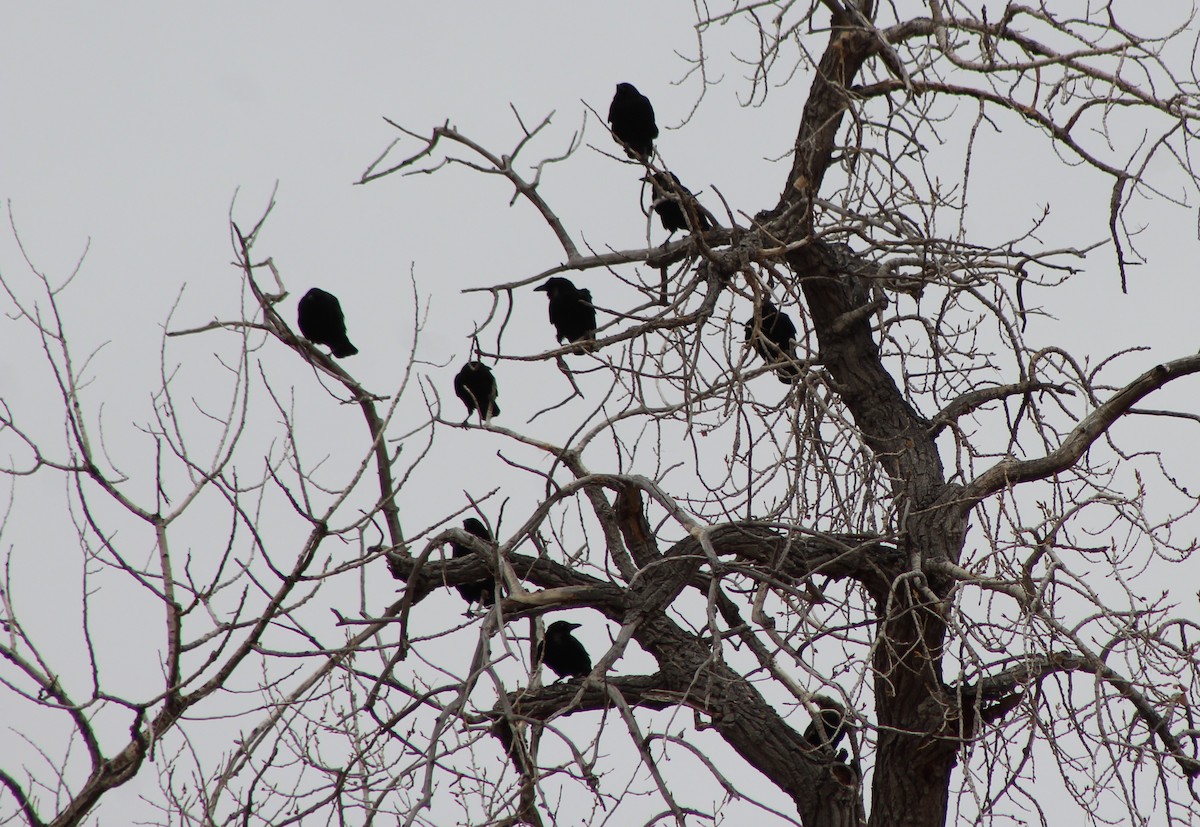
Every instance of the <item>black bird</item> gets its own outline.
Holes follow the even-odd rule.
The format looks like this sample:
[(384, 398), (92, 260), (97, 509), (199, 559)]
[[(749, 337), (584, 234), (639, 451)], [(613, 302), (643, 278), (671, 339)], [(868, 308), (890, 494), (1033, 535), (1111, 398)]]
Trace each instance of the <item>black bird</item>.
[(804, 733), (805, 740), (815, 747), (822, 747), (827, 745), (832, 750), (844, 736), (850, 726), (846, 720), (845, 712), (841, 707), (823, 699), (817, 697), (816, 702), (821, 711), (814, 717)]
[(488, 420), (501, 412), (495, 401), (498, 396), (494, 375), (488, 367), (479, 361), (468, 361), (454, 378), (454, 386), (456, 394), (468, 409), (467, 420), (473, 412), (477, 412), (481, 422)]
[(552, 277), (534, 290), (546, 292), (549, 300), (549, 319), (556, 330), (558, 342), (583, 342), (585, 350), (591, 350), (591, 343), (594, 342), (596, 330), (596, 314), (589, 289), (578, 289), (570, 280), (560, 277)]
[(303, 336), (311, 342), (329, 346), (334, 357), (340, 358), (355, 355), (360, 351), (348, 340), (343, 313), (338, 300), (334, 295), (318, 288), (311, 288), (300, 300), (298, 306), (298, 325)]
[(794, 323), (785, 315), (768, 299), (762, 301), (761, 316), (752, 318), (745, 323), (745, 340), (751, 343), (760, 356), (768, 363), (777, 364), (775, 370), (780, 381), (785, 384), (789, 384), (799, 376), (798, 366), (793, 362), (796, 358), (796, 329)]
[(649, 99), (640, 93), (631, 83), (619, 83), (609, 109), (608, 119), (614, 138), (625, 146), (627, 156), (647, 161), (653, 152), (653, 142), (658, 137), (659, 131), (655, 121), (654, 111)]
[[(490, 606), (494, 603), (495, 587), (495, 578), (489, 577), (483, 580), (458, 585), (456, 589), (465, 601), (470, 605), (480, 603), (484, 606)], [(493, 538), (481, 521), (472, 517), (464, 520), (463, 527), (467, 532), (490, 543), (493, 542)], [(457, 542), (451, 542), (452, 557), (457, 558), (469, 556), (473, 553), (471, 549)]]
[(588, 675), (592, 669), (591, 659), (583, 646), (571, 633), (572, 629), (580, 628), (580, 624), (559, 620), (547, 626), (544, 640), (537, 644), (536, 657), (561, 678), (570, 677), (582, 678)]
[(655, 173), (645, 179), (651, 184), (653, 199), (651, 203), (652, 208), (659, 217), (664, 228), (670, 233), (680, 230), (689, 231), (688, 212), (695, 213), (700, 231), (707, 231), (713, 227), (708, 215), (700, 206), (694, 194), (682, 184), (674, 173)]

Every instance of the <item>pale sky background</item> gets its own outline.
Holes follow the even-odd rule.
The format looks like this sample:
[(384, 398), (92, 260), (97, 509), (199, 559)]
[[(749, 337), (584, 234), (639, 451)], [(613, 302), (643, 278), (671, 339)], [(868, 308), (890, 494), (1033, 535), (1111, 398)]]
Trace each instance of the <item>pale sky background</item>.
[[(528, 161), (562, 152), (586, 120), (585, 142), (612, 154), (612, 139), (584, 106), (605, 114), (616, 82), (631, 81), (654, 100), (663, 159), (719, 215), (718, 189), (735, 209), (751, 214), (775, 204), (809, 80), (804, 72), (753, 109), (738, 106), (748, 87), (727, 50), (753, 44), (747, 25), (738, 22), (709, 34), (713, 86), (693, 114), (700, 86), (678, 54), (694, 55), (693, 9), (687, 2), (335, 4), (200, 3), (6, 4), (0, 45), (0, 193), (32, 261), (56, 283), (64, 279), (91, 241), (87, 256), (62, 305), (78, 358), (103, 346), (88, 370), (90, 405), (103, 404), (107, 446), (148, 494), (147, 442), (130, 423), (146, 422), (157, 381), (162, 327), (182, 289), (171, 330), (238, 317), (241, 273), (231, 265), (228, 212), (245, 228), (258, 219), (277, 185), (276, 205), (255, 252), (274, 259), (291, 294), (281, 311), (292, 322), (297, 298), (314, 285), (338, 294), (359, 356), (343, 362), (370, 390), (394, 392), (410, 350), (414, 285), (431, 318), (420, 342), (420, 371), (441, 394), (447, 419), (462, 419), (450, 382), (468, 351), (472, 320), (484, 318), (490, 302), (461, 289), (529, 277), (562, 261), (562, 250), (534, 210), (522, 201), (509, 208), (510, 185), (459, 169), (353, 185), (396, 134), (383, 115), (421, 133), (447, 120), (494, 152), (509, 152), (520, 134), (509, 104), (532, 126), (553, 111), (552, 125), (529, 151)], [(1129, 295), (1122, 296), (1111, 252), (1101, 248), (1082, 264), (1086, 272), (1053, 297), (1041, 291), (1026, 301), (1049, 306), (1062, 322), (1031, 321), (1029, 338), (1105, 356), (1125, 346), (1151, 347), (1108, 376), (1126, 381), (1151, 364), (1196, 351), (1196, 209), (1142, 210), (1149, 265), (1132, 270)], [(1018, 140), (985, 138), (976, 154), (969, 228), (980, 243), (998, 242), (1027, 227), (1047, 203), (1051, 214), (1039, 237), (1050, 246), (1081, 245), (1104, 238), (1108, 182), (1057, 166), (1043, 139), (1024, 130)], [(568, 162), (547, 168), (542, 192), (578, 240), (602, 249), (644, 246), (638, 172), (584, 145)], [(474, 450), (468, 476), (428, 467), (401, 497), (407, 531), (413, 534), (465, 505), (464, 487), (477, 496), (514, 478), (495, 452), (507, 446), (492, 434), (440, 431), (438, 461), (449, 469)], [(0, 318), (0, 387), (15, 416), (50, 438), (62, 435), (61, 416), (39, 352), (23, 327)], [(23, 494), (2, 540), (15, 576), (40, 595), (52, 586), (43, 575), (78, 556), (60, 512), (40, 512), (43, 500)], [(353, 433), (352, 456), (330, 458), (330, 477), (359, 459), (361, 416), (318, 393), (311, 372), (274, 340), (264, 344), (285, 394), (295, 385), (301, 425), (320, 441), (312, 457), (335, 452), (338, 429)], [(550, 365), (506, 364), (498, 370), (503, 424), (521, 429), (529, 416), (567, 391)], [(213, 333), (171, 342), (168, 363), (179, 364), (184, 397), (225, 376), (214, 354), (237, 344), (232, 334)], [(519, 294), (506, 349), (528, 355), (553, 346), (543, 295)], [(961, 136), (950, 129), (943, 147), (929, 147), (929, 167), (951, 182), (961, 173)], [(11, 229), (0, 230), (0, 272), (32, 290)], [(148, 774), (100, 810), (101, 823), (122, 823), (137, 790), (151, 796), (156, 788)], [(70, 629), (76, 610), (26, 604), (31, 626)], [(602, 270), (575, 279), (615, 307), (622, 294)], [(577, 399), (562, 416), (538, 421), (546, 436), (569, 433), (571, 411), (591, 410)], [(1156, 406), (1185, 405), (1198, 395), (1194, 381), (1155, 398)], [(522, 522), (537, 493), (515, 489), (511, 528)], [(608, 640), (594, 616), (581, 634), (596, 655)], [(44, 529), (65, 532), (34, 549), (28, 539)], [(1160, 440), (1190, 432), (1156, 421)], [(434, 604), (460, 619), (456, 595)], [(61, 480), (45, 480), (47, 499), (62, 491)], [(378, 585), (381, 601), (395, 593), (387, 581)], [(665, 237), (656, 220), (650, 231), (655, 244)], [(637, 672), (636, 654), (617, 671)], [(130, 672), (155, 669), (153, 657)], [(408, 140), (392, 157), (417, 148)]]

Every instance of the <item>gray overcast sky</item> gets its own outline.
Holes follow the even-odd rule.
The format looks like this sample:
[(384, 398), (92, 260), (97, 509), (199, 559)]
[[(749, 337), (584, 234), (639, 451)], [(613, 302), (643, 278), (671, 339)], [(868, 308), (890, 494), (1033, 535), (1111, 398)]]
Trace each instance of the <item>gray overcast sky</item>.
[[(314, 284), (338, 294), (360, 355), (346, 364), (369, 387), (386, 393), (396, 386), (412, 334), (412, 275), (433, 319), (422, 338), (421, 356), (453, 419), (461, 414), (449, 382), (468, 349), (472, 322), (485, 316), (490, 302), (482, 296), (460, 298), (460, 289), (528, 277), (562, 260), (562, 250), (536, 213), (523, 201), (509, 208), (510, 186), (459, 170), (352, 185), (395, 136), (384, 115), (422, 133), (447, 120), (498, 153), (510, 151), (520, 135), (510, 103), (531, 126), (554, 111), (553, 125), (527, 155), (530, 162), (563, 151), (585, 119), (585, 102), (604, 115), (616, 81), (631, 81), (652, 93), (663, 133), (659, 151), (693, 189), (722, 193), (734, 208), (752, 213), (775, 202), (786, 167), (786, 154), (806, 85), (798, 82), (774, 94), (775, 107), (739, 110), (740, 70), (726, 59), (719, 64), (728, 77), (685, 126), (699, 90), (698, 75), (675, 87), (696, 44), (688, 5), (618, 3), (564, 10), (551, 4), (371, 4), (345, 8), (234, 3), (188, 8), (148, 4), (14, 8), (7, 17), (0, 66), (13, 81), (0, 89), (0, 196), (9, 200), (26, 249), (43, 272), (62, 278), (91, 239), (86, 263), (65, 307), (80, 353), (108, 342), (94, 368), (104, 378), (108, 422), (144, 419), (149, 390), (157, 378), (159, 333), (176, 294), (187, 286), (174, 328), (237, 316), (240, 274), (232, 267), (227, 215), (236, 192), (235, 218), (245, 227), (257, 219), (278, 182), (277, 205), (256, 252), (274, 257), (292, 294), (281, 310), (292, 320), (297, 297)], [(646, 230), (637, 171), (585, 147), (568, 163), (548, 168), (543, 193), (579, 240), (600, 250), (643, 246)], [(525, 381), (566, 394), (566, 384), (547, 366), (518, 364), (503, 368), (501, 394), (507, 423), (522, 423), (543, 405), (517, 392)], [(542, 293), (519, 296), (506, 350), (531, 354), (552, 344)], [(211, 336), (176, 342), (171, 356), (192, 372), (216, 370)], [(0, 356), (0, 369), (9, 385), (31, 380), (29, 359), (10, 350)], [(0, 235), (0, 267), (22, 267), (11, 232)], [(611, 154), (612, 139), (590, 116), (585, 140)], [(444, 495), (461, 501), (462, 481), (445, 479)], [(600, 288), (598, 302), (622, 303), (613, 286)], [(474, 433), (442, 442), (443, 452), (474, 441)], [(480, 469), (479, 489), (500, 469)], [(409, 140), (392, 155), (400, 158), (416, 144)], [(609, 280), (600, 270), (582, 280)]]
[[(715, 86), (686, 124), (700, 89), (696, 75), (675, 87), (696, 47), (689, 3), (593, 3), (9, 3), (0, 39), (0, 187), (33, 262), (57, 281), (68, 273), (91, 238), (81, 277), (66, 295), (67, 320), (82, 354), (108, 342), (93, 367), (93, 402), (105, 401), (114, 439), (132, 438), (130, 451), (145, 450), (121, 423), (144, 420), (158, 371), (161, 327), (178, 291), (187, 285), (174, 328), (237, 316), (240, 274), (232, 267), (227, 215), (236, 191), (235, 219), (252, 225), (278, 183), (277, 205), (256, 252), (274, 257), (292, 293), (283, 313), (293, 319), (296, 298), (314, 284), (338, 293), (360, 354), (346, 366), (375, 391), (394, 391), (412, 333), (412, 277), (433, 318), (420, 349), (452, 420), (462, 415), (448, 383), (467, 351), (470, 321), (487, 312), (486, 298), (456, 298), (462, 288), (524, 278), (562, 261), (561, 248), (527, 203), (509, 207), (510, 187), (462, 171), (352, 185), (395, 135), (382, 115), (422, 133), (447, 119), (496, 152), (508, 152), (519, 135), (509, 104), (531, 125), (555, 110), (552, 127), (530, 154), (530, 160), (564, 150), (590, 105), (603, 115), (617, 81), (631, 81), (652, 96), (664, 133), (658, 144), (669, 165), (718, 212), (717, 189), (735, 209), (751, 213), (773, 205), (783, 183), (788, 149), (808, 86), (805, 76), (772, 93), (762, 108), (739, 109), (743, 71), (723, 53), (714, 54)], [(1034, 322), (1048, 343), (1067, 338), (1093, 346), (1100, 355), (1133, 343), (1153, 346), (1120, 375), (1195, 349), (1195, 213), (1175, 209), (1158, 213), (1145, 232), (1151, 265), (1134, 271), (1130, 297), (1121, 297), (1110, 253), (1092, 253), (1086, 274), (1054, 300), (1063, 325)], [(1047, 241), (1090, 215), (1091, 230), (1063, 244), (1101, 240), (1107, 190), (1083, 188), (1070, 172), (1048, 169), (1046, 145), (1032, 139), (976, 157), (977, 188), (971, 228), (982, 244), (1000, 240), (1029, 225), (1039, 204), (1051, 204)], [(544, 193), (572, 231), (598, 249), (639, 247), (646, 237), (636, 172), (586, 147), (566, 164), (549, 168)], [(431, 521), (462, 505), (464, 486), (479, 494), (508, 478), (499, 461), (474, 467), (471, 485), (430, 472), (405, 502)], [(35, 417), (47, 389), (40, 359), (23, 345), (0, 348), (0, 379), (19, 416)], [(549, 365), (507, 365), (500, 395), (507, 425), (518, 427), (541, 406), (527, 391), (561, 382)], [(516, 330), (506, 345), (530, 354), (553, 344), (540, 293), (518, 297)], [(194, 358), (184, 372), (216, 371), (211, 335), (180, 343), (173, 359)], [(961, 171), (961, 146), (953, 135), (930, 156), (950, 181)], [(458, 454), (467, 445), (497, 447), (485, 434), (441, 433), (438, 450)], [(0, 268), (6, 275), (24, 268), (11, 233), (0, 231)], [(741, 24), (714, 33), (710, 48), (751, 44)], [(610, 136), (588, 114), (587, 142), (612, 153)], [(347, 415), (330, 404), (312, 415), (320, 425)], [(14, 323), (0, 319), (0, 342), (12, 340)], [(311, 385), (311, 375), (293, 365), (290, 380)], [(62, 432), (56, 413), (44, 423), (48, 433)], [(606, 275), (596, 270), (583, 279), (594, 288)], [(1167, 290), (1173, 301), (1143, 307)]]
[[(410, 264), (423, 291), (433, 292), (531, 275), (561, 256), (553, 239), (526, 205), (506, 206), (510, 193), (502, 182), (478, 180), (461, 171), (431, 179), (392, 179), (361, 188), (350, 185), (393, 136), (384, 114), (420, 131), (447, 119), (499, 152), (509, 148), (517, 135), (509, 103), (530, 123), (555, 110), (554, 126), (540, 146), (547, 152), (565, 146), (583, 116), (582, 99), (603, 114), (615, 80), (630, 80), (651, 91), (663, 125), (679, 126), (697, 94), (696, 76), (674, 87), (686, 65), (674, 55), (696, 50), (688, 4), (378, 4), (357, 4), (350, 10), (314, 4), (15, 4), (7, 10), (0, 67), (8, 80), (0, 91), (0, 194), (10, 200), (28, 250), (49, 273), (68, 270), (89, 236), (93, 243), (82, 291), (137, 291), (139, 321), (158, 323), (181, 283), (188, 283), (193, 313), (231, 294), (226, 216), (235, 189), (242, 221), (256, 214), (278, 180), (280, 200), (261, 251), (275, 256), (293, 290), (321, 283), (337, 291), (367, 347), (355, 370), (368, 376), (379, 367), (373, 356), (387, 349), (395, 304), (405, 302)], [(762, 160), (785, 153), (807, 85), (803, 77), (772, 95), (763, 109), (736, 110), (736, 96), (746, 92), (738, 67), (717, 53), (718, 85), (690, 123), (660, 140), (666, 160), (695, 189), (717, 187), (735, 208), (752, 212), (774, 203), (785, 167)], [(585, 149), (570, 165), (550, 170), (546, 193), (571, 228), (596, 245), (634, 246), (645, 230), (635, 205), (640, 191), (629, 171)], [(1012, 152), (975, 161), (978, 179), (1016, 188), (1045, 174)], [(451, 353), (463, 330), (431, 330), (433, 351)], [(747, 45), (743, 25), (713, 34), (716, 46)], [(1059, 193), (1051, 221), (1096, 200), (1085, 194), (1073, 203)], [(1159, 259), (1134, 292), (1175, 269)], [(1087, 279), (1087, 292), (1110, 294), (1112, 278)], [(945, 176), (954, 175), (961, 150), (950, 141)], [(592, 122), (588, 140), (609, 151), (609, 138)], [(1028, 211), (1003, 209), (996, 217), (1028, 221)], [(14, 255), (11, 237), (1, 240), (6, 267)], [(1043, 186), (1033, 202), (1051, 201)]]
[[(769, 113), (753, 109), (737, 128), (724, 127), (722, 113), (737, 112), (732, 84), (687, 126), (698, 141), (674, 132), (693, 107), (698, 85), (670, 86), (684, 71), (672, 50), (694, 50), (690, 8), (683, 4), (452, 4), (266, 5), (239, 2), (190, 6), (157, 3), (10, 7), (0, 45), (0, 197), (10, 204), (26, 252), (56, 282), (69, 273), (90, 239), (87, 261), (63, 304), (78, 356), (105, 345), (91, 367), (87, 402), (104, 405), (105, 432), (114, 460), (139, 477), (131, 487), (146, 496), (152, 481), (140, 473), (150, 449), (133, 424), (149, 419), (150, 394), (157, 385), (161, 328), (179, 290), (187, 285), (173, 328), (238, 317), (240, 273), (232, 267), (227, 214), (236, 191), (235, 218), (245, 227), (256, 221), (277, 183), (277, 205), (256, 252), (274, 257), (292, 294), (281, 310), (290, 321), (302, 291), (315, 284), (338, 293), (360, 355), (345, 364), (370, 388), (393, 392), (408, 352), (413, 320), (411, 274), (434, 319), (420, 347), (452, 420), (462, 416), (449, 381), (467, 351), (471, 322), (486, 313), (488, 300), (457, 298), (461, 288), (526, 277), (562, 260), (561, 248), (525, 202), (509, 208), (509, 185), (455, 170), (434, 177), (392, 178), (365, 187), (352, 184), (395, 136), (384, 115), (420, 132), (448, 120), (498, 153), (509, 151), (520, 135), (509, 104), (531, 125), (555, 110), (553, 126), (529, 159), (564, 151), (585, 119), (584, 100), (603, 115), (617, 81), (631, 81), (652, 93), (664, 133), (659, 149), (696, 189), (717, 184), (735, 204), (767, 205), (778, 195), (783, 164), (764, 164), (757, 175), (715, 174), (716, 161), (750, 143), (753, 158), (785, 153), (795, 117), (785, 112), (783, 132), (752, 127)], [(31, 632), (63, 636), (56, 653), (64, 673), (79, 650), (74, 610), (38, 573), (77, 566), (78, 544), (54, 507), (62, 484), (45, 478), (46, 500), (24, 494), (4, 538), (23, 548), (36, 531), (38, 552), (16, 554), (13, 565), (23, 616)], [(646, 233), (636, 172), (585, 148), (571, 163), (550, 169), (545, 191), (571, 229), (596, 246), (641, 247)], [(40, 354), (17, 324), (3, 320), (0, 337), (22, 345), (0, 349), (0, 377), (17, 416), (48, 437), (61, 436), (61, 422)], [(314, 459), (330, 452), (333, 466), (357, 462), (361, 419), (315, 390), (311, 374), (274, 343), (266, 344), (286, 382), (296, 382)], [(469, 479), (428, 469), (402, 497), (410, 534), (465, 504), (463, 488), (478, 497), (505, 479), (504, 465), (486, 461), (469, 463)], [(97, 643), (121, 667), (108, 678), (126, 688), (157, 671), (155, 647), (134, 645), (160, 612), (109, 581), (107, 593), (128, 598)], [(167, 362), (181, 362), (186, 397), (226, 377), (212, 353), (237, 343), (219, 333), (172, 342)], [(529, 354), (553, 344), (542, 294), (522, 296), (508, 346)], [(522, 394), (520, 376), (541, 388), (551, 367), (525, 365), (502, 373), (504, 421), (516, 427), (543, 404)], [(471, 432), (440, 435), (439, 457), (497, 450), (496, 438)], [(119, 820), (138, 810), (135, 795), (156, 796), (156, 781), (147, 774), (122, 791), (102, 811)], [(25, 271), (11, 231), (0, 233), (0, 269), (7, 275)], [(422, 603), (424, 621), (441, 606), (461, 621), (458, 598)], [(330, 430), (349, 429), (356, 449), (345, 459)], [(611, 137), (591, 121), (586, 139), (612, 153)], [(594, 620), (582, 635), (600, 652), (607, 637)], [(394, 598), (394, 585), (376, 582), (377, 604)], [(196, 555), (208, 554), (203, 532), (188, 536)], [(511, 520), (523, 520), (530, 502), (519, 495)], [(128, 721), (113, 720), (109, 734), (117, 740)], [(637, 669), (635, 654), (621, 668)]]
[[(187, 284), (186, 320), (235, 307), (226, 218), (236, 190), (238, 220), (252, 222), (278, 181), (278, 205), (258, 251), (274, 256), (293, 292), (318, 284), (338, 293), (364, 355), (353, 366), (360, 377), (391, 379), (386, 354), (407, 340), (410, 267), (422, 292), (444, 302), (460, 288), (529, 275), (562, 258), (556, 242), (525, 203), (508, 209), (509, 187), (458, 171), (432, 178), (386, 180), (367, 187), (350, 186), (394, 136), (383, 115), (422, 132), (447, 119), (498, 152), (510, 149), (518, 134), (510, 103), (532, 124), (556, 110), (553, 127), (537, 151), (560, 152), (583, 121), (583, 99), (603, 114), (616, 80), (631, 80), (653, 91), (663, 126), (677, 126), (691, 109), (697, 86), (670, 87), (684, 67), (671, 51), (694, 49), (687, 6), (607, 4), (602, 9), (561, 11), (550, 4), (368, 4), (344, 8), (233, 3), (187, 8), (148, 4), (14, 8), (8, 12), (0, 64), (10, 79), (2, 94), (0, 193), (10, 201), (24, 241), (39, 266), (52, 273), (69, 271), (89, 237), (93, 241), (80, 293), (121, 299), (124, 322), (108, 357), (122, 362), (146, 353), (135, 333), (159, 324), (181, 284)], [(636, 174), (586, 149), (571, 166), (551, 169), (546, 191), (571, 229), (596, 245), (636, 246), (644, 236)], [(749, 142), (751, 158), (784, 153), (790, 136), (747, 128), (758, 109), (736, 129), (712, 128), (733, 105), (734, 83), (718, 89), (718, 103), (687, 127), (699, 140), (668, 133), (660, 144), (679, 173), (721, 187), (733, 204), (765, 205), (778, 194), (781, 166), (763, 164), (753, 178), (713, 169), (714, 162)], [(429, 358), (443, 359), (460, 350), (470, 327), (459, 323), (431, 328), (426, 344)], [(611, 139), (592, 122), (587, 138), (611, 151)], [(11, 237), (3, 239), (4, 263), (10, 267), (16, 252)]]

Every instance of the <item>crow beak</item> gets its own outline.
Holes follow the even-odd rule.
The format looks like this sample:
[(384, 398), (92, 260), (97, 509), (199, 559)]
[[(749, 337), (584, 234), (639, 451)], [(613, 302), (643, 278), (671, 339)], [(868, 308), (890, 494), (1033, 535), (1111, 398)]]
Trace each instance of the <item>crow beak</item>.
[(573, 629), (581, 628), (581, 624), (575, 623), (568, 623), (568, 628)]
[(534, 288), (534, 291), (548, 292), (549, 288), (549, 284), (543, 284)]

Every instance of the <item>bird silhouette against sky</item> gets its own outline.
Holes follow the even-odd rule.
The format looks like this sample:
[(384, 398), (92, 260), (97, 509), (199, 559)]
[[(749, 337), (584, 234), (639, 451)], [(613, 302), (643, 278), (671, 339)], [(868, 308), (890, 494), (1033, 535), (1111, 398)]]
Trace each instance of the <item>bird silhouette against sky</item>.
[(647, 161), (653, 153), (653, 144), (659, 133), (655, 120), (654, 110), (648, 98), (640, 93), (631, 83), (619, 83), (609, 109), (608, 120), (614, 136), (618, 142), (623, 144), (629, 157)]
[(546, 629), (544, 640), (538, 643), (536, 658), (543, 663), (560, 678), (574, 677), (579, 678), (587, 676), (592, 671), (592, 662), (585, 648), (572, 634), (572, 630), (580, 628), (580, 624), (560, 620), (552, 623)]
[(468, 361), (454, 378), (454, 387), (456, 394), (467, 408), (467, 420), (472, 413), (478, 413), (481, 423), (501, 413), (496, 401), (498, 395), (496, 382), (492, 371), (480, 361)]
[(319, 288), (311, 288), (300, 300), (298, 306), (298, 326), (303, 336), (313, 343), (329, 346), (334, 357), (341, 358), (358, 354), (358, 349), (348, 340), (343, 313), (338, 299), (334, 295)]
[[(596, 328), (596, 313), (589, 290), (577, 288), (568, 278), (552, 277), (543, 284), (533, 289), (546, 293), (549, 301), (549, 318), (556, 331), (558, 341), (594, 343)], [(590, 344), (585, 344), (585, 349), (591, 350)]]

